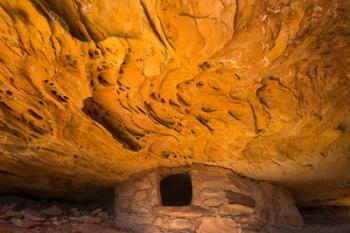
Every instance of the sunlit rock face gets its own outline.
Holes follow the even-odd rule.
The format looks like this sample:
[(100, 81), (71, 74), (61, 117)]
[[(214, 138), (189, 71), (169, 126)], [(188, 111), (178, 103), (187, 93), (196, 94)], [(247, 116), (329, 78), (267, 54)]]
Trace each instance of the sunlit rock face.
[(0, 179), (1, 191), (9, 192), (18, 191), (55, 197), (86, 197), (124, 180), (134, 173), (161, 165), (172, 166), (200, 163), (229, 168), (241, 175), (255, 179), (275, 182), (288, 186), (300, 204), (349, 204), (350, 167), (350, 2), (342, 0), (297, 1), (287, 0), (156, 0), (0, 0)]

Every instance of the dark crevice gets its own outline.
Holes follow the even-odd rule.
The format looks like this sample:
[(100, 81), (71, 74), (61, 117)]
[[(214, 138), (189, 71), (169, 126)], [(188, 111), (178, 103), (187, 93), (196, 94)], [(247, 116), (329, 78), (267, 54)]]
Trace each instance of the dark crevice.
[(37, 119), (42, 120), (43, 120), (43, 117), (42, 116), (38, 114), (34, 111), (32, 109), (28, 109), (28, 113)]
[(141, 136), (132, 134), (133, 131), (128, 129), (122, 122), (118, 117), (118, 115), (107, 112), (99, 111), (99, 105), (89, 96), (84, 102), (83, 112), (93, 120), (101, 124), (106, 130), (112, 134), (114, 138), (122, 144), (124, 148), (134, 151), (138, 151), (142, 149), (142, 146), (138, 142), (136, 136)]
[(210, 133), (213, 133), (214, 131), (214, 129), (210, 127), (210, 125), (208, 123), (208, 119), (205, 118), (201, 116), (196, 116), (196, 119), (204, 126), (208, 129)]
[(147, 7), (143, 1), (141, 0), (140, 3), (142, 7), (146, 17), (149, 23), (152, 30), (158, 39), (165, 48), (167, 48), (167, 46), (158, 30), (157, 29), (157, 28), (154, 22), (151, 17), (150, 13), (148, 12)]
[(16, 177), (20, 178), (21, 177), (16, 174), (12, 172), (1, 170), (0, 171), (0, 175), (7, 175)]

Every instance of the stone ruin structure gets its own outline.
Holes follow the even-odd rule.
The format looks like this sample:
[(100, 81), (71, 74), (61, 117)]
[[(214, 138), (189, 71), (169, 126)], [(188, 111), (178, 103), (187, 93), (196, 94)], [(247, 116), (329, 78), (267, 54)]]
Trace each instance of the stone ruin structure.
[(228, 233), (263, 232), (281, 232), (282, 228), (303, 226), (303, 220), (297, 209), (291, 196), (285, 189), (267, 182), (257, 182), (239, 176), (227, 169), (203, 165), (173, 167), (161, 167), (140, 173), (136, 175), (116, 188), (116, 226), (138, 233), (162, 233), (166, 232), (187, 233)]

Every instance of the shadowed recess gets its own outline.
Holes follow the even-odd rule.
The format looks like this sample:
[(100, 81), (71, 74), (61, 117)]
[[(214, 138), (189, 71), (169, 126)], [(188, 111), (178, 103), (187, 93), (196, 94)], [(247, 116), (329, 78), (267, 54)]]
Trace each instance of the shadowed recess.
[(160, 191), (161, 195), (162, 205), (167, 206), (185, 206), (190, 205), (192, 198), (192, 187), (191, 178), (189, 174), (185, 173), (183, 174), (178, 174), (170, 175), (164, 178), (160, 181)]

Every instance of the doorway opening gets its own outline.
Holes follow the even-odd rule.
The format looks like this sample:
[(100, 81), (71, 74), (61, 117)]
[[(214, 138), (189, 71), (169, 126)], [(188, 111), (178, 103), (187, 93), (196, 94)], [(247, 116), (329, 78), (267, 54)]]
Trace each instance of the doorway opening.
[(191, 176), (187, 173), (181, 173), (179, 174), (174, 174), (164, 177), (160, 182), (160, 187), (161, 201), (163, 206), (187, 206), (191, 204), (192, 196), (192, 187)]

